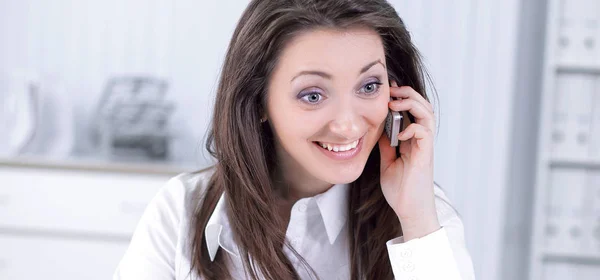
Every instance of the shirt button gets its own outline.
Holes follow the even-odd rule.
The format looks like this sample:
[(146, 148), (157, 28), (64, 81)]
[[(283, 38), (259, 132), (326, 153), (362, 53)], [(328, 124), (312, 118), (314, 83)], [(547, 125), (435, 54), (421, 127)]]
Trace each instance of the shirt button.
[(305, 212), (307, 208), (307, 206), (305, 202), (303, 202), (299, 204), (298, 209), (301, 212)]
[(403, 258), (410, 258), (412, 255), (412, 250), (408, 249), (406, 249), (400, 252), (400, 256)]
[(296, 238), (292, 239), (290, 243), (291, 243), (292, 247), (296, 248), (296, 250), (299, 246), (300, 241), (299, 238)]
[(409, 262), (409, 263), (404, 264), (403, 266), (403, 270), (406, 272), (413, 272), (415, 268), (415, 265), (414, 264)]

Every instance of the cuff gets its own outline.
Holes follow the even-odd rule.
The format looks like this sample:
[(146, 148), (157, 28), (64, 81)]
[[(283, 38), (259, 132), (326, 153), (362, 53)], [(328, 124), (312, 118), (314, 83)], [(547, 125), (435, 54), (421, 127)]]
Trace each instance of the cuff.
[(390, 240), (386, 243), (391, 264), (395, 279), (408, 279), (431, 280), (435, 279), (460, 280), (461, 278), (445, 229), (442, 226), (440, 229), (423, 237), (412, 239), (407, 242), (401, 237)]

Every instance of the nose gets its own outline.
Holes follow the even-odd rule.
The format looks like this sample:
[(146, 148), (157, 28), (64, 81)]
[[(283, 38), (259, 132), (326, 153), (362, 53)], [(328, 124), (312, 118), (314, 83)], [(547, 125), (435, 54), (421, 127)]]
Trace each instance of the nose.
[(360, 130), (362, 119), (360, 114), (360, 110), (353, 105), (351, 100), (344, 100), (339, 103), (333, 116), (333, 118), (329, 124), (329, 128), (331, 132), (341, 138), (340, 140), (354, 140), (360, 137)]

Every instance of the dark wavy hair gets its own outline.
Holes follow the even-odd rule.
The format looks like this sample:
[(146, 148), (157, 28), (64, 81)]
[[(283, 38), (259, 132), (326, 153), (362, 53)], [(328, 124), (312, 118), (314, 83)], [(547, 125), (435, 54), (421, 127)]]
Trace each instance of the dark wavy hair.
[[(268, 124), (259, 122), (266, 109), (268, 81), (287, 42), (298, 34), (319, 28), (342, 30), (359, 27), (367, 27), (378, 33), (382, 40), (386, 58), (387, 70), (391, 80), (410, 86), (429, 100), (425, 92), (425, 71), (418, 53), (403, 22), (390, 4), (384, 0), (255, 0), (250, 2), (243, 14), (233, 34), (227, 52), (218, 86), (212, 122), (205, 148), (218, 160), (213, 175), (197, 207), (192, 232), (192, 270), (207, 279), (224, 279), (231, 278), (222, 250), (218, 251), (215, 261), (211, 263), (206, 244), (204, 230), (220, 196), (224, 193), (228, 196), (226, 208), (247, 276), (255, 280), (260, 276), (266, 279), (299, 279), (298, 273), (283, 251), (285, 245), (298, 255), (288, 243), (274, 203), (276, 199), (272, 177), (277, 165), (273, 134)], [(380, 163), (379, 150), (377, 144), (371, 152), (362, 174), (351, 185), (349, 197), (349, 238), (351, 279), (394, 279), (385, 242), (400, 235), (402, 231), (399, 220), (384, 198), (380, 186)], [(315, 278), (314, 272), (304, 260), (305, 267)]]

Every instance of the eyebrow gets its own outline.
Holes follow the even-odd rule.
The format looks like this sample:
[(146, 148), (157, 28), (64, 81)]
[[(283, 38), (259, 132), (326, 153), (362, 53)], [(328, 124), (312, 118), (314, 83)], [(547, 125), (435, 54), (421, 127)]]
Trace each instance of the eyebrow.
[[(308, 70), (306, 71), (302, 71), (293, 77), (291, 80), (292, 81), (299, 77), (299, 76), (306, 75), (315, 75), (320, 76), (326, 79), (331, 79), (332, 75), (322, 71), (312, 70)], [(385, 66), (380, 59), (377, 60), (372, 62), (360, 69), (359, 75), (364, 73), (377, 64), (381, 64), (385, 69)]]

